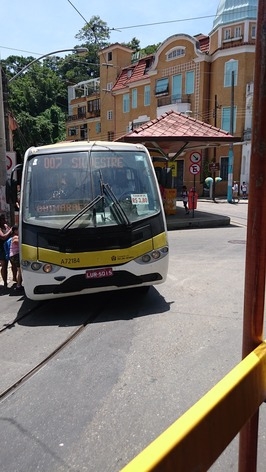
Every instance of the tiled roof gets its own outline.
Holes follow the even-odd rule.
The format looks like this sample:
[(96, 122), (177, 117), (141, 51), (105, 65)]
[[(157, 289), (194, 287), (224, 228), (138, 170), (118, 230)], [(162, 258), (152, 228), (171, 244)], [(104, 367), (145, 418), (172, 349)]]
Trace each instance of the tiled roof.
[(170, 111), (165, 113), (158, 118), (144, 124), (126, 136), (151, 136), (182, 137), (186, 136), (191, 138), (194, 137), (201, 138), (205, 137), (222, 138), (232, 136), (227, 132), (215, 127), (207, 123), (197, 120), (178, 112)]
[(228, 132), (180, 113), (173, 111), (169, 111), (157, 118), (142, 125), (133, 131), (120, 138), (119, 141), (149, 143), (153, 142), (160, 146), (166, 152), (175, 152), (183, 147), (196, 149), (194, 148), (198, 146), (217, 146), (221, 144), (236, 142), (241, 138), (233, 136)]
[(132, 64), (126, 68), (123, 69), (114, 86), (111, 91), (116, 91), (121, 89), (125, 87), (130, 84), (142, 79), (145, 75), (145, 73), (147, 66), (147, 62), (151, 59), (146, 57), (146, 58), (141, 59), (136, 63)]
[(198, 41), (200, 46), (200, 50), (205, 53), (208, 53), (209, 51), (209, 36), (204, 35), (200, 33), (194, 36), (197, 41)]

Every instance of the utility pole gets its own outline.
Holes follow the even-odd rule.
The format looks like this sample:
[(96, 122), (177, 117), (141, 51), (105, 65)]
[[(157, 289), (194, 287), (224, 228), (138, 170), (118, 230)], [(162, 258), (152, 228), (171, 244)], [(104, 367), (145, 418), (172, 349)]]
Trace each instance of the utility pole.
[(0, 66), (0, 186), (5, 186), (6, 182), (7, 175), (6, 162), (6, 143), (5, 122), (5, 115), (4, 111), (3, 94), (2, 70), (1, 64)]
[[(231, 143), (229, 147), (228, 160), (228, 182), (227, 201), (232, 204), (232, 197), (233, 175), (234, 159), (233, 148), (233, 143)], [(231, 98), (230, 119), (230, 134), (233, 135), (234, 133), (234, 71), (232, 71), (231, 88)]]
[[(217, 110), (218, 106), (217, 101), (217, 95), (215, 95), (214, 113), (214, 126), (217, 127)], [(213, 174), (213, 180), (212, 197), (214, 202), (216, 202), (215, 197), (216, 184), (215, 180), (216, 174), (214, 169)], [(213, 154), (213, 163), (216, 163), (216, 147), (214, 147)]]
[[(264, 339), (263, 329), (264, 325), (265, 285), (266, 263), (265, 259), (266, 249), (266, 241), (265, 237), (266, 227), (266, 165), (265, 160), (266, 138), (265, 120), (266, 108), (266, 0), (259, 0), (258, 6), (254, 85), (253, 119), (252, 126), (252, 139), (250, 169), (247, 234), (246, 247), (246, 255), (243, 324), (243, 340), (242, 353), (243, 359), (258, 346)], [(257, 454), (259, 409), (248, 421), (240, 432), (239, 459), (239, 472), (257, 472)], [(238, 400), (248, 401), (248, 398)]]

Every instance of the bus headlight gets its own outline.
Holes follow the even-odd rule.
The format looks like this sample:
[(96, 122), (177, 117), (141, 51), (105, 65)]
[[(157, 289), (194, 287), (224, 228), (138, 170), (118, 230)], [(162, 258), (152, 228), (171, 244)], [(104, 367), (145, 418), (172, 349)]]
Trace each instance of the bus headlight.
[(146, 254), (142, 256), (142, 260), (144, 263), (148, 263), (151, 259), (150, 255), (148, 254)]
[(135, 259), (135, 262), (140, 264), (144, 264), (151, 263), (155, 261), (163, 258), (167, 256), (168, 252), (169, 251), (168, 246), (164, 246), (164, 247), (151, 251)]
[(52, 270), (52, 265), (50, 264), (45, 264), (43, 267), (43, 271), (46, 273), (50, 273)]
[(157, 250), (156, 250), (151, 253), (153, 254), (151, 254), (153, 259), (159, 259), (161, 256), (160, 252)]
[(21, 266), (25, 268), (29, 266), (30, 262), (29, 264), (29, 261), (25, 260), (21, 260)]
[(31, 265), (31, 269), (34, 271), (36, 271), (40, 269), (42, 265), (41, 263), (37, 262), (33, 262)]

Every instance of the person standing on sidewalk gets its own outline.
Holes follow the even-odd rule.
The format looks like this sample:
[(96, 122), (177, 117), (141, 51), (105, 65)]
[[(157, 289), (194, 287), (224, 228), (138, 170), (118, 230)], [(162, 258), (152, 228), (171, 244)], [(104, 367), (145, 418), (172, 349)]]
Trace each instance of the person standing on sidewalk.
[(186, 214), (189, 214), (188, 203), (188, 193), (187, 188), (188, 187), (184, 186), (182, 188), (182, 197), (183, 205), (185, 209)]
[(3, 281), (5, 290), (7, 287), (7, 275), (8, 261), (6, 258), (5, 248), (4, 245), (5, 241), (8, 239), (12, 232), (12, 228), (9, 227), (7, 223), (6, 218), (4, 214), (0, 214), (0, 256), (1, 274)]
[(10, 260), (13, 280), (15, 283), (17, 280), (17, 269), (10, 259), (10, 247), (12, 239), (13, 234), (13, 230), (10, 236), (4, 243), (4, 247), (6, 256), (7, 263), (7, 265)]
[(15, 290), (21, 290), (22, 288), (22, 277), (20, 265), (19, 246), (18, 225), (14, 225), (12, 228), (12, 237), (10, 247), (10, 253), (9, 251), (10, 259), (11, 263), (17, 268), (17, 284), (15, 288)]
[(241, 189), (243, 197), (243, 199), (247, 199), (247, 185), (245, 181), (244, 180), (241, 186)]
[(238, 187), (238, 185), (236, 181), (235, 180), (232, 188), (233, 198), (233, 203), (236, 203), (236, 199), (237, 201), (238, 202), (239, 202)]

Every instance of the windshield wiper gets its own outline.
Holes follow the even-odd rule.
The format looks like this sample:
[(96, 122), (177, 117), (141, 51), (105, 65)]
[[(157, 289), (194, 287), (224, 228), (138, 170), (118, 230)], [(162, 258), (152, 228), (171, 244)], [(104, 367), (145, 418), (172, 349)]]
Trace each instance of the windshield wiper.
[(107, 184), (101, 181), (101, 188), (103, 193), (112, 201), (113, 205), (113, 206), (109, 208), (118, 223), (124, 224), (127, 226), (131, 226), (131, 223), (126, 214), (124, 210), (113, 192), (109, 184), (107, 182)]
[(72, 218), (59, 230), (62, 231), (62, 232), (68, 229), (84, 214), (98, 203), (104, 199), (103, 195), (100, 195), (95, 198), (89, 203)]

